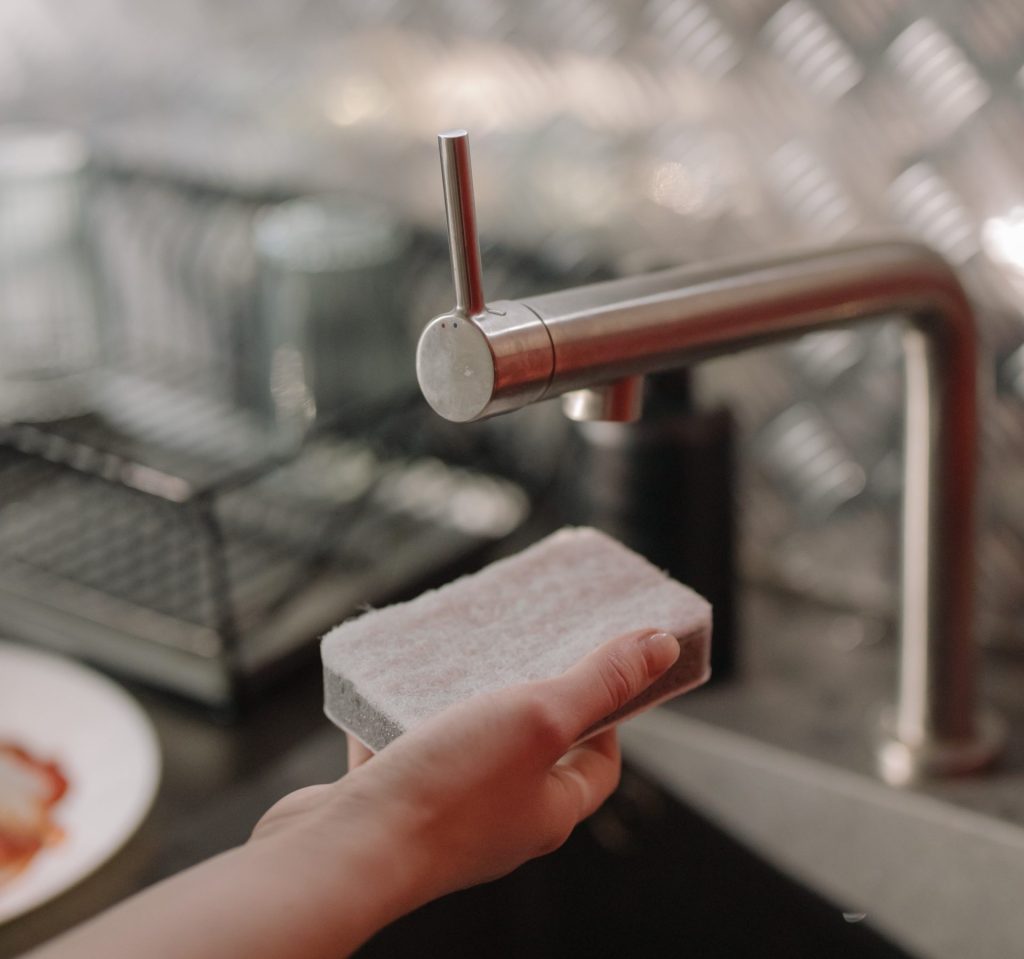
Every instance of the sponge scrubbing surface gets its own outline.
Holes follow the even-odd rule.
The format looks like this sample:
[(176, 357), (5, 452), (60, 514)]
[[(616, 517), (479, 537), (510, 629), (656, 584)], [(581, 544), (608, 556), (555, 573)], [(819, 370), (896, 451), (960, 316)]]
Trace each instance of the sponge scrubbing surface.
[(680, 641), (680, 657), (666, 675), (595, 729), (607, 726), (628, 715), (700, 684), (709, 677), (711, 607), (702, 597), (664, 574), (640, 556), (595, 529), (563, 529), (521, 552), (410, 601), (367, 613), (330, 631), (321, 645), (325, 682), (325, 713), (334, 722), (375, 751), (434, 714), (477, 693), (559, 675), (603, 642), (630, 631), (649, 627), (669, 632)]

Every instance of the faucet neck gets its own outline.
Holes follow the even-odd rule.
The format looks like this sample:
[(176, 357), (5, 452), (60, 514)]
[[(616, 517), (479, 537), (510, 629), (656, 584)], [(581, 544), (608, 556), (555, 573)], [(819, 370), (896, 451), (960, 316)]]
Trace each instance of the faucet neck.
[[(975, 708), (976, 647), (973, 638), (973, 514), (977, 460), (976, 332), (972, 309), (953, 269), (929, 248), (911, 241), (889, 240), (764, 259), (670, 270), (493, 305), (491, 311), (473, 319), (464, 342), (474, 341), (472, 352), (434, 319), (421, 338), (417, 364), (425, 396), (446, 416), (435, 396), (465, 419), (476, 419), (577, 390), (688, 366), (698, 361), (829, 329), (858, 325), (892, 315), (903, 315), (906, 372), (900, 628), (900, 676), (890, 735), (880, 753), (883, 776), (900, 783), (924, 774), (963, 772), (983, 764), (995, 753), (995, 739), (979, 726)], [(471, 353), (475, 365), (462, 362)]]

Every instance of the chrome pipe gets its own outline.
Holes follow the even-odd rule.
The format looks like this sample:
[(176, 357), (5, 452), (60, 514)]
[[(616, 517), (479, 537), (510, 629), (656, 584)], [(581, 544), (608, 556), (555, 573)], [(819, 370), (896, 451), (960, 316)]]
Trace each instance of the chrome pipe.
[(423, 394), (440, 415), (458, 422), (471, 421), (573, 391), (589, 389), (816, 332), (857, 325), (897, 314), (904, 317), (905, 413), (899, 620), (899, 674), (895, 706), (886, 718), (877, 760), (884, 779), (900, 785), (925, 776), (961, 774), (983, 767), (998, 753), (1001, 735), (996, 722), (979, 716), (976, 701), (976, 647), (973, 639), (974, 507), (978, 439), (975, 322), (970, 303), (953, 269), (931, 249), (917, 242), (890, 239), (765, 259), (675, 269), (490, 305), (486, 312), (453, 328), (450, 314), (433, 320), (421, 335), (416, 365)]
[(450, 256), (456, 295), (456, 311), (471, 316), (482, 313), (486, 307), (483, 289), (482, 268), (477, 229), (468, 138), (466, 130), (453, 130), (439, 134), (438, 139), (450, 250)]

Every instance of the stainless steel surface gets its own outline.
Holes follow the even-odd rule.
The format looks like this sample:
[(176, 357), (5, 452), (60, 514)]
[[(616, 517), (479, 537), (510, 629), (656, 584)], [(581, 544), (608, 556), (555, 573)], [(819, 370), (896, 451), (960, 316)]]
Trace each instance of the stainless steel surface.
[(741, 590), (741, 619), (747, 626), (743, 674), (735, 682), (701, 690), (622, 727), (623, 754), (665, 782), (679, 795), (791, 875), (828, 895), (843, 911), (859, 912), (920, 959), (961, 959), (966, 955), (995, 959), (1016, 955), (1024, 933), (1019, 891), (1024, 880), (1024, 704), (1020, 696), (1024, 668), (1013, 655), (990, 656), (982, 676), (988, 699), (1006, 720), (1011, 735), (1002, 761), (986, 776), (931, 781), (896, 791), (876, 781), (871, 737), (865, 735), (864, 718), (875, 714), (889, 684), (897, 653), (885, 639), (892, 624), (776, 591), (749, 587)]
[(562, 397), (563, 413), (571, 420), (584, 422), (589, 421), (632, 422), (639, 420), (643, 409), (643, 376), (630, 376), (597, 387), (566, 392)]
[(456, 312), (468, 316), (474, 316), (485, 310), (485, 300), (476, 217), (468, 138), (466, 130), (454, 130), (439, 134), (438, 139), (448, 230), (452, 271), (455, 286)]
[[(473, 319), (456, 312), (437, 316), (422, 334), (416, 351), (416, 368), (421, 390), (433, 409), (452, 422), (466, 422), (499, 412), (520, 408), (543, 398), (553, 367), (553, 355), (550, 336), (544, 323), (525, 304), (508, 301), (499, 301), (489, 305), (485, 313)], [(452, 379), (458, 377), (459, 390), (449, 389)]]
[[(963, 774), (985, 766), (998, 752), (999, 736), (995, 725), (979, 718), (975, 704), (974, 569), (974, 501), (978, 436), (975, 321), (969, 301), (953, 269), (929, 247), (911, 241), (881, 240), (837, 248), (709, 266), (688, 267), (566, 290), (513, 303), (505, 301), (457, 326), (449, 314), (433, 319), (422, 335), (417, 354), (417, 371), (425, 397), (443, 414), (459, 422), (479, 418), (571, 391), (590, 388), (816, 332), (859, 325), (895, 314), (907, 317), (903, 332), (905, 377), (900, 605), (900, 659), (896, 704), (879, 751), (879, 772), (890, 782), (903, 784), (921, 776)], [(550, 335), (550, 349), (510, 350), (506, 321), (526, 307)], [(496, 314), (500, 350), (491, 346), (492, 311)]]

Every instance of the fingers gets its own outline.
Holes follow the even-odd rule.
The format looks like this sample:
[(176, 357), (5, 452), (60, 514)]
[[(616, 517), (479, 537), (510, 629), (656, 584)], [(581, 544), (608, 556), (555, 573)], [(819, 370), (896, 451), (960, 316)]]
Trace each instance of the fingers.
[(572, 748), (552, 769), (552, 776), (568, 794), (568, 801), (576, 812), (576, 822), (581, 821), (599, 808), (618, 785), (621, 772), (621, 758), (616, 730), (611, 728)]
[(351, 770), (356, 768), (361, 765), (373, 756), (373, 752), (355, 737), (350, 734), (346, 733), (347, 745), (348, 769)]
[(562, 675), (550, 681), (554, 700), (563, 704), (571, 727), (568, 731), (567, 742), (574, 742), (587, 730), (624, 706), (664, 674), (680, 655), (678, 641), (668, 633), (644, 629), (612, 640), (592, 652)]

